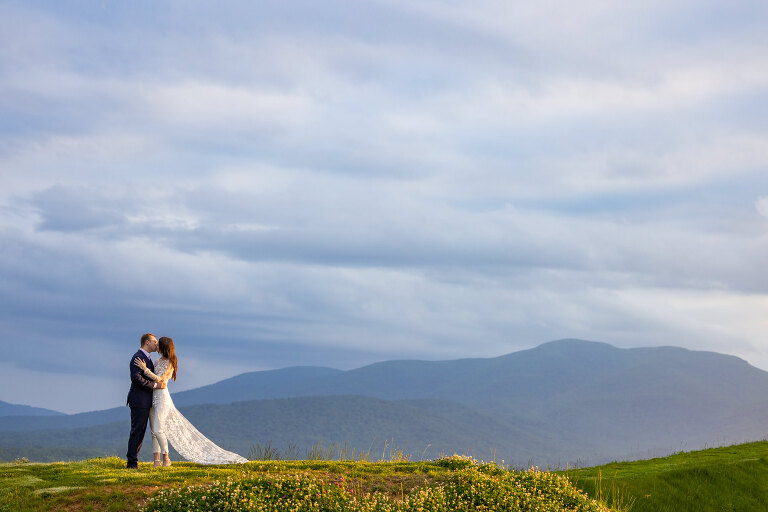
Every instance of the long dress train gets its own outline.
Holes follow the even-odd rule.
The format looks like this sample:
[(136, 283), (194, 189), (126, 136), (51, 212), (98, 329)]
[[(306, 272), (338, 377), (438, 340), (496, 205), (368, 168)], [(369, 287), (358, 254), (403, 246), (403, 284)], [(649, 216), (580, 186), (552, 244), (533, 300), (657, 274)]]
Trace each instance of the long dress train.
[[(249, 460), (237, 454), (223, 449), (211, 441), (197, 430), (176, 408), (167, 388), (153, 390), (153, 404), (156, 416), (156, 430), (162, 432), (173, 447), (184, 459), (201, 464), (219, 464), (244, 463)], [(155, 366), (155, 375), (163, 375), (168, 368), (169, 361), (163, 358), (159, 360)]]

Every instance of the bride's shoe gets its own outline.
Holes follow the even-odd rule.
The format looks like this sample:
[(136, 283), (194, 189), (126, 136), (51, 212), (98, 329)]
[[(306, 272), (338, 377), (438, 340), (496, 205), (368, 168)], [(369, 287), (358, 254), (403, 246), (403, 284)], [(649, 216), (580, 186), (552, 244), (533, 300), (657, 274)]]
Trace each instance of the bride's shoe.
[(162, 454), (158, 453), (153, 453), (154, 459), (153, 463), (153, 467), (158, 467), (162, 465), (161, 459), (160, 456)]
[(171, 462), (168, 454), (164, 452), (163, 456), (163, 460), (162, 464), (164, 467), (168, 467), (171, 466)]

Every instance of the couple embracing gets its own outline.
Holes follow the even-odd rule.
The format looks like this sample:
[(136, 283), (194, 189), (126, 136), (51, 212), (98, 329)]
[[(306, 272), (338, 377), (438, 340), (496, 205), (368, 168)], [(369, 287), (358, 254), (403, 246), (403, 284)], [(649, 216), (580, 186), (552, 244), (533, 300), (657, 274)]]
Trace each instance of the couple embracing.
[[(183, 458), (201, 464), (214, 464), (245, 463), (247, 459), (221, 448), (201, 434), (175, 407), (167, 388), (167, 382), (171, 379), (176, 380), (178, 363), (173, 340), (168, 337), (162, 337), (158, 340), (152, 333), (146, 333), (140, 338), (141, 348), (134, 355), (130, 364), (131, 387), (126, 401), (131, 411), (131, 426), (127, 456), (127, 468), (138, 468), (138, 455), (146, 432), (147, 422), (149, 421), (153, 446), (154, 466), (171, 466), (168, 450), (169, 442)], [(159, 352), (161, 356), (154, 364), (150, 356), (151, 352)]]

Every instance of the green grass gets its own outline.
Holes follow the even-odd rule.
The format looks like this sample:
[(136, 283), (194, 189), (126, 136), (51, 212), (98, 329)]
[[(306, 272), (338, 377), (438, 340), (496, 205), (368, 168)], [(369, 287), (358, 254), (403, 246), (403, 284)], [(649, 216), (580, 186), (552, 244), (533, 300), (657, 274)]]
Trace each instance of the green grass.
[(458, 510), (498, 510), (528, 512), (604, 512), (604, 507), (571, 486), (567, 478), (550, 473), (533, 470), (522, 472), (505, 470), (492, 463), (482, 464), (457, 456), (436, 461), (428, 466), (442, 468), (436, 479), (419, 474), (410, 482), (418, 485), (406, 488), (401, 480), (399, 488), (372, 492), (366, 488), (366, 480), (361, 474), (358, 478), (307, 472), (281, 474), (259, 473), (206, 485), (200, 485), (162, 490), (150, 500), (145, 510), (149, 512), (171, 512), (235, 510), (242, 511), (293, 511), (408, 512), (444, 512)]
[(151, 512), (169, 512), (177, 510), (224, 510), (236, 497), (242, 508), (228, 510), (318, 510), (339, 510), (362, 511), (439, 511), (486, 506), (488, 511), (503, 506), (508, 510), (521, 510), (601, 512), (603, 508), (572, 487), (565, 477), (538, 471), (510, 471), (493, 464), (480, 464), (469, 458), (454, 456), (431, 462), (299, 461), (257, 461), (242, 465), (202, 466), (190, 463), (175, 463), (169, 468), (152, 468), (151, 463), (140, 463), (140, 470), (126, 470), (124, 461), (118, 458), (93, 459), (79, 462), (41, 463), (17, 462), (0, 464), (0, 511), (25, 511), (29, 510), (126, 511), (142, 507)]
[(592, 496), (602, 496), (615, 510), (633, 500), (632, 512), (688, 512), (762, 511), (768, 509), (768, 441), (758, 442), (677, 454), (667, 457), (640, 461), (613, 463), (598, 467), (572, 470), (565, 472), (574, 484)]
[[(557, 473), (511, 471), (494, 464), (481, 464), (459, 457), (450, 457), (431, 462), (412, 462), (398, 459), (397, 453), (387, 462), (310, 460), (298, 461), (256, 461), (244, 465), (204, 466), (176, 461), (171, 468), (152, 468), (151, 463), (141, 463), (138, 471), (126, 471), (124, 459), (102, 458), (76, 462), (34, 463), (20, 461), (0, 464), (0, 511), (56, 510), (81, 511), (132, 511), (144, 506), (149, 511), (193, 510), (203, 496), (229, 501), (235, 491), (241, 499), (246, 496), (270, 510), (280, 510), (277, 505), (326, 505), (326, 510), (447, 510), (484, 505), (492, 511), (507, 499), (521, 510), (565, 510), (563, 503), (569, 499), (579, 501), (582, 510), (600, 510), (579, 497), (574, 487), (608, 505), (616, 512), (672, 512), (747, 511), (768, 510), (768, 441), (685, 453), (643, 461), (614, 463), (592, 468), (574, 469)], [(536, 499), (523, 508), (513, 500), (515, 496)]]

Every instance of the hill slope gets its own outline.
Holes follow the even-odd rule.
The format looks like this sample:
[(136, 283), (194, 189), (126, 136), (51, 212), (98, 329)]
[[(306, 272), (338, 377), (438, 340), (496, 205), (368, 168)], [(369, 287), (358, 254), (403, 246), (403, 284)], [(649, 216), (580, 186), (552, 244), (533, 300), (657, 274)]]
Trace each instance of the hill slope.
[[(594, 498), (598, 497), (597, 487), (602, 489), (601, 496), (613, 510), (628, 510), (627, 503), (630, 498), (635, 500), (631, 512), (704, 512), (768, 510), (768, 441), (679, 454), (663, 458), (572, 470), (564, 472), (576, 488), (581, 488)], [(70, 463), (42, 464), (27, 464), (20, 462), (0, 464), (0, 505), (5, 510), (77, 510), (93, 508), (101, 510), (135, 510), (160, 488), (180, 487), (243, 478), (243, 468), (238, 465), (202, 466), (189, 463), (174, 463), (171, 468), (152, 469), (150, 463), (142, 463), (141, 471), (126, 471), (124, 460), (109, 458)], [(355, 463), (310, 460), (285, 462), (260, 462), (248, 465), (249, 475), (286, 476), (311, 473), (338, 484), (342, 479), (360, 495), (366, 492), (379, 491), (396, 498), (404, 493), (444, 481), (452, 467), (437, 463), (375, 462)], [(562, 510), (562, 506), (546, 506), (542, 503), (537, 509)], [(484, 497), (503, 498), (505, 493), (492, 492)], [(483, 485), (474, 487), (481, 492), (489, 487)], [(623, 507), (616, 506), (616, 495)], [(537, 484), (533, 490), (541, 491)]]
[(516, 472), (506, 471), (494, 465), (479, 465), (470, 461), (451, 457), (433, 462), (331, 462), (320, 460), (294, 461), (261, 461), (244, 466), (236, 465), (203, 466), (190, 463), (175, 463), (169, 468), (152, 468), (150, 463), (141, 463), (139, 472), (126, 470), (124, 461), (117, 458), (94, 459), (78, 462), (46, 464), (29, 464), (22, 462), (0, 464), (0, 508), (16, 512), (55, 510), (164, 511), (211, 510), (345, 510), (350, 512), (368, 510), (449, 512), (453, 510), (578, 510), (582, 512), (604, 512), (604, 508), (579, 492), (563, 476), (536, 471)]
[(611, 485), (617, 487), (620, 495), (625, 501), (629, 497), (636, 499), (631, 512), (694, 512), (751, 511), (768, 510), (768, 441), (752, 443), (677, 454), (668, 457), (624, 463), (614, 463), (598, 467), (569, 471), (568, 475), (577, 487), (584, 489), (594, 497), (599, 474), (602, 479), (603, 494), (610, 494)]

